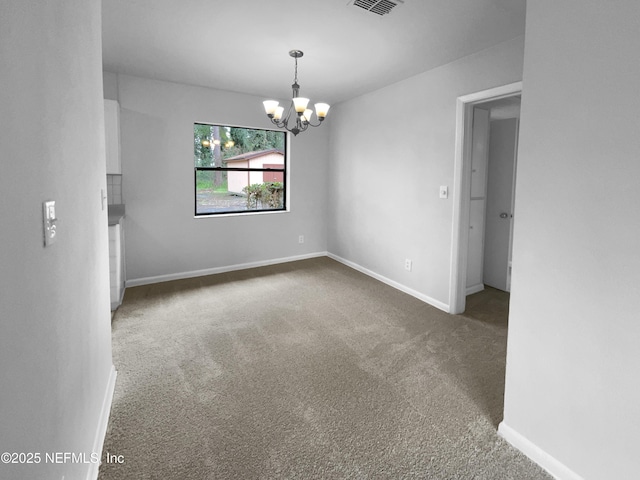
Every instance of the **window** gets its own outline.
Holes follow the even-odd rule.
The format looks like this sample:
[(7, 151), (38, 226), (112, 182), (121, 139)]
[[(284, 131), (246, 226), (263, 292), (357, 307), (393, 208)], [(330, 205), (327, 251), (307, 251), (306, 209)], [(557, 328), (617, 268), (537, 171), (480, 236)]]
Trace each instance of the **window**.
[(287, 187), (286, 182), (286, 133), (281, 131), (195, 123), (194, 128), (194, 160), (195, 216), (254, 212), (279, 211), (286, 210)]

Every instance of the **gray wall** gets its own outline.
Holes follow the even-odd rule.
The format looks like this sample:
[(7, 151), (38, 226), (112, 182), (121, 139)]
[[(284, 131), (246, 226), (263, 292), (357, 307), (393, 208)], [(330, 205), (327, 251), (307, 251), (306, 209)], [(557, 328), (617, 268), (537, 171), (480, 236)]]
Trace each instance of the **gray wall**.
[[(42, 452), (41, 464), (23, 466), (0, 463), (0, 478), (85, 478), (88, 464), (53, 464), (44, 462), (44, 452), (91, 453), (111, 369), (107, 213), (101, 209), (100, 190), (106, 187), (102, 96), (100, 0), (32, 1), (2, 2), (0, 21), (0, 150), (2, 157), (0, 217), (0, 314), (2, 329), (0, 336), (0, 452)], [(43, 248), (42, 201), (56, 200), (58, 221), (57, 243)]]
[(114, 73), (110, 72), (103, 71), (103, 80), (104, 98), (111, 100), (119, 100), (118, 95), (118, 75)]
[[(457, 97), (521, 80), (524, 38), (519, 37), (494, 47), (335, 106), (331, 120), (330, 193), (328, 248), (331, 253), (418, 293), (426, 300), (448, 310), (452, 244), (454, 158)], [(449, 186), (449, 198), (445, 200), (439, 198), (439, 185)], [(410, 273), (403, 268), (405, 258), (413, 259), (413, 269)]]
[[(264, 113), (262, 98), (242, 94), (120, 75), (116, 75), (121, 112), (123, 195), (126, 206), (125, 233), (126, 268), (129, 285), (189, 275), (194, 272), (326, 252), (327, 185), (326, 181), (328, 130), (326, 126), (310, 130), (290, 140), (290, 213), (194, 218), (193, 139), (193, 122), (215, 123), (267, 128), (271, 125)], [(299, 235), (305, 235), (305, 244), (298, 244)]]
[(585, 479), (636, 479), (640, 470), (640, 318), (637, 307), (640, 296), (640, 160), (640, 96), (637, 89), (640, 84), (640, 3), (635, 0), (622, 0), (612, 3), (560, 0), (527, 2), (526, 42), (517, 183), (512, 286), (507, 365), (504, 430), (531, 454), (545, 454)]

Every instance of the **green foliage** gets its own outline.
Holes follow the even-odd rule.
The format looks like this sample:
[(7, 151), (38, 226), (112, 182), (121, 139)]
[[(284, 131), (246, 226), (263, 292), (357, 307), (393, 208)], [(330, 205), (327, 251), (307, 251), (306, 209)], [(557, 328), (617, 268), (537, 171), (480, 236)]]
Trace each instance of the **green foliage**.
[(196, 173), (196, 190), (198, 191), (209, 190), (213, 188), (213, 182), (210, 172), (198, 171)]
[[(198, 171), (196, 173), (196, 192), (211, 191), (222, 193), (228, 193), (228, 184), (226, 172)], [(215, 178), (217, 173), (222, 173), (222, 178), (219, 184), (214, 183), (219, 179)]]
[(211, 125), (194, 124), (194, 165), (197, 167), (207, 167), (212, 165), (213, 161), (213, 149), (207, 146), (203, 145), (203, 142), (211, 142), (212, 133), (211, 132)]
[(283, 208), (284, 192), (284, 186), (282, 182), (268, 182), (263, 184), (264, 186), (263, 201), (271, 208)]
[(285, 145), (285, 134), (282, 132), (270, 131), (266, 131), (266, 139), (268, 143), (269, 147), (267, 148), (274, 148), (279, 150), (284, 151)]
[(268, 208), (272, 209), (283, 208), (284, 200), (284, 186), (282, 182), (267, 182), (260, 184), (254, 184), (244, 187), (243, 190), (247, 196), (247, 206), (249, 209)]
[(252, 209), (257, 209), (259, 201), (262, 197), (262, 188), (263, 184), (253, 184), (244, 187), (242, 192), (245, 192), (247, 196), (247, 208)]

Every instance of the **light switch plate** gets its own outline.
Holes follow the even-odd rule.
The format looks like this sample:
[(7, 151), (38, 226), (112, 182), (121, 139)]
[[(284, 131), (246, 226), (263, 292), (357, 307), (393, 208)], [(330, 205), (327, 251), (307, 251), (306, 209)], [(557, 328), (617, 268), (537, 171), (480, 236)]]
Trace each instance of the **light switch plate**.
[(50, 245), (55, 242), (56, 238), (57, 230), (56, 223), (57, 221), (55, 207), (55, 201), (47, 201), (43, 203), (43, 217), (44, 239), (44, 243), (45, 247)]
[(448, 187), (446, 186), (440, 186), (439, 193), (439, 197), (442, 199), (447, 199), (448, 197)]

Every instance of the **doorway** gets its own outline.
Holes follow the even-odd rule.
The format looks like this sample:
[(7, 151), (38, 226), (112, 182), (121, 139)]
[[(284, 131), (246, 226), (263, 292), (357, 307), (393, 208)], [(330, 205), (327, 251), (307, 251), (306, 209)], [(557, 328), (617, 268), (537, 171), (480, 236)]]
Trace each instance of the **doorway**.
[(489, 286), (506, 292), (510, 292), (510, 277), (514, 205), (514, 193), (520, 108), (520, 95), (515, 95), (474, 105), (472, 129), (469, 239), (468, 244), (466, 294), (476, 293)]
[[(499, 165), (508, 155), (509, 148), (514, 162), (517, 145), (517, 133), (519, 125), (519, 99), (522, 89), (522, 82), (512, 84), (460, 97), (457, 103), (456, 145), (453, 238), (451, 269), (450, 302), (450, 313), (461, 313), (465, 311), (467, 294), (482, 290), (486, 281), (506, 291), (510, 290), (510, 266), (513, 217), (513, 186), (515, 178), (515, 163)], [(498, 141), (500, 136), (512, 136), (512, 145), (497, 149), (499, 156), (492, 166), (488, 158), (491, 140)], [(505, 177), (511, 177), (501, 194), (495, 185), (502, 185)], [(494, 126), (497, 140), (490, 137), (490, 124), (492, 120), (496, 122)], [(500, 271), (498, 280), (492, 274)], [(513, 120), (502, 122), (508, 118)]]

